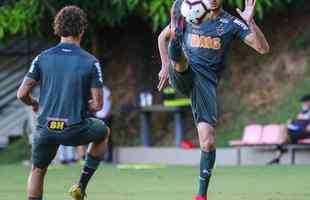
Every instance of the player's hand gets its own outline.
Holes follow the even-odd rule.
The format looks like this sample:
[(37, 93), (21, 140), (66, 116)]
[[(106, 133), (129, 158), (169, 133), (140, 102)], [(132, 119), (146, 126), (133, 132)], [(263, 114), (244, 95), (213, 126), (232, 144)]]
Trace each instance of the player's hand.
[(32, 105), (32, 109), (34, 113), (37, 113), (39, 110), (39, 103), (35, 100)]
[(256, 0), (245, 0), (245, 8), (242, 12), (239, 8), (236, 9), (238, 13), (247, 24), (250, 24), (252, 21), (254, 16), (255, 10)]
[(165, 66), (162, 66), (161, 70), (158, 75), (159, 77), (159, 83), (157, 87), (158, 91), (162, 91), (163, 89), (166, 85), (168, 81), (168, 65), (163, 65)]

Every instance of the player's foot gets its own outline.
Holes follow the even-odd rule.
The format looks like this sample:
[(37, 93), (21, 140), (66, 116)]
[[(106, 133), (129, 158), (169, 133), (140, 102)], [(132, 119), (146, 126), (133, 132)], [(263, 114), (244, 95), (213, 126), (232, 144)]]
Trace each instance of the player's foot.
[(267, 165), (278, 165), (280, 163), (280, 159), (278, 158), (276, 158), (272, 160), (267, 163)]
[(84, 200), (84, 197), (86, 197), (86, 195), (84, 191), (82, 190), (80, 185), (78, 184), (73, 185), (70, 189), (69, 192), (69, 193), (73, 200)]
[(195, 200), (207, 200), (207, 197), (205, 196), (199, 196), (199, 195), (195, 197)]

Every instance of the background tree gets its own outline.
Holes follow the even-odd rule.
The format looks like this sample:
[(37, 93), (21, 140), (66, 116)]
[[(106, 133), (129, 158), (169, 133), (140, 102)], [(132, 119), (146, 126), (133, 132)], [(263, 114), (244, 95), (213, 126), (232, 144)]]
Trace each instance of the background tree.
[[(27, 33), (38, 34), (42, 34), (46, 35), (45, 32), (50, 31), (53, 17), (59, 9), (66, 5), (74, 4), (79, 6), (87, 12), (90, 24), (90, 31), (93, 44), (96, 43), (97, 34), (96, 33), (99, 27), (110, 27), (121, 26), (131, 16), (136, 16), (150, 23), (154, 31), (155, 31), (167, 24), (169, 20), (169, 10), (174, 0), (150, 0), (146, 1), (142, 0), (108, 0), (110, 1), (96, 0), (89, 1), (81, 0), (59, 0), (55, 1), (49, 0), (2, 0), (0, 4), (0, 39), (8, 38), (17, 34), (23, 34)], [(259, 17), (263, 18), (264, 14), (272, 9), (279, 9), (284, 8), (288, 5), (302, 5), (304, 0), (258, 0), (256, 8)], [(233, 7), (242, 7), (245, 0), (227, 0), (228, 4)]]

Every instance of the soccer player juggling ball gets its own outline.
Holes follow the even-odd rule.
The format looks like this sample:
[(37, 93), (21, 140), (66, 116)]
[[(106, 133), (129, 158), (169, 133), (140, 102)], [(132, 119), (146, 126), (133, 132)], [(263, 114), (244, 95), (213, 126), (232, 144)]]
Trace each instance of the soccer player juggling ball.
[[(206, 200), (208, 187), (214, 164), (216, 155), (215, 138), (215, 129), (217, 122), (218, 115), (217, 106), (217, 88), (219, 81), (220, 75), (225, 66), (227, 56), (231, 42), (235, 39), (241, 40), (261, 54), (265, 54), (269, 52), (269, 45), (264, 35), (260, 29), (256, 24), (253, 17), (255, 9), (256, 0), (245, 0), (245, 8), (242, 12), (239, 8), (237, 11), (242, 20), (235, 17), (222, 9), (223, 0), (202, 0), (203, 7), (207, 8), (207, 12), (201, 20), (191, 20), (199, 11), (193, 14), (189, 8), (194, 8), (198, 1), (196, 0), (176, 0), (173, 5), (171, 12), (171, 22), (160, 34), (158, 40), (160, 54), (162, 62), (162, 68), (159, 74), (159, 80), (158, 90), (162, 90), (168, 78), (172, 86), (181, 93), (191, 98), (192, 104), (192, 112), (198, 132), (201, 151), (199, 186), (199, 190), (195, 200)], [(193, 5), (186, 8), (185, 3)]]
[[(87, 21), (86, 14), (79, 8), (75, 6), (66, 6), (55, 16), (54, 23), (54, 33), (62, 39), (58, 45), (43, 52), (34, 59), (29, 71), (19, 89), (17, 96), (25, 105), (32, 106), (34, 112), (38, 113), (38, 124), (34, 138), (32, 148), (32, 159), (33, 165), (28, 180), (28, 200), (42, 200), (44, 179), (47, 169), (56, 154), (59, 145), (76, 146), (90, 143), (85, 162), (78, 184), (73, 185), (69, 192), (74, 200), (83, 200), (88, 182), (96, 170), (105, 149), (106, 143), (110, 130), (102, 121), (92, 118), (88, 118), (88, 113), (98, 111), (103, 107), (102, 94), (103, 78), (99, 62), (94, 56), (81, 49), (80, 44), (83, 35), (87, 26)], [(30, 95), (31, 90), (37, 85), (40, 85), (40, 93), (39, 102)]]

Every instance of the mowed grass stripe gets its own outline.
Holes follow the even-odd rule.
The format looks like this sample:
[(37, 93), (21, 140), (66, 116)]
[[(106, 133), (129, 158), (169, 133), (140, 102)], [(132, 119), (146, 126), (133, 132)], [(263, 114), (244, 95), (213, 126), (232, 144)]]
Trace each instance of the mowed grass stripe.
[[(133, 170), (135, 169), (117, 169), (116, 166), (108, 166), (102, 165), (96, 173), (95, 178), (89, 183), (88, 196), (88, 200), (156, 200), (192, 200), (195, 193), (198, 181), (198, 172), (197, 167), (187, 167), (171, 166), (160, 169)], [(214, 170), (209, 196), (209, 200), (309, 200), (310, 196), (309, 184), (310, 176), (310, 166), (287, 166), (263, 167), (219, 167)], [(29, 168), (18, 165), (6, 165), (0, 167), (0, 200), (9, 200), (26, 199), (26, 184)], [(51, 168), (47, 174), (44, 200), (69, 200), (67, 193), (68, 188), (78, 179), (81, 167), (77, 165), (76, 166), (56, 167)]]

